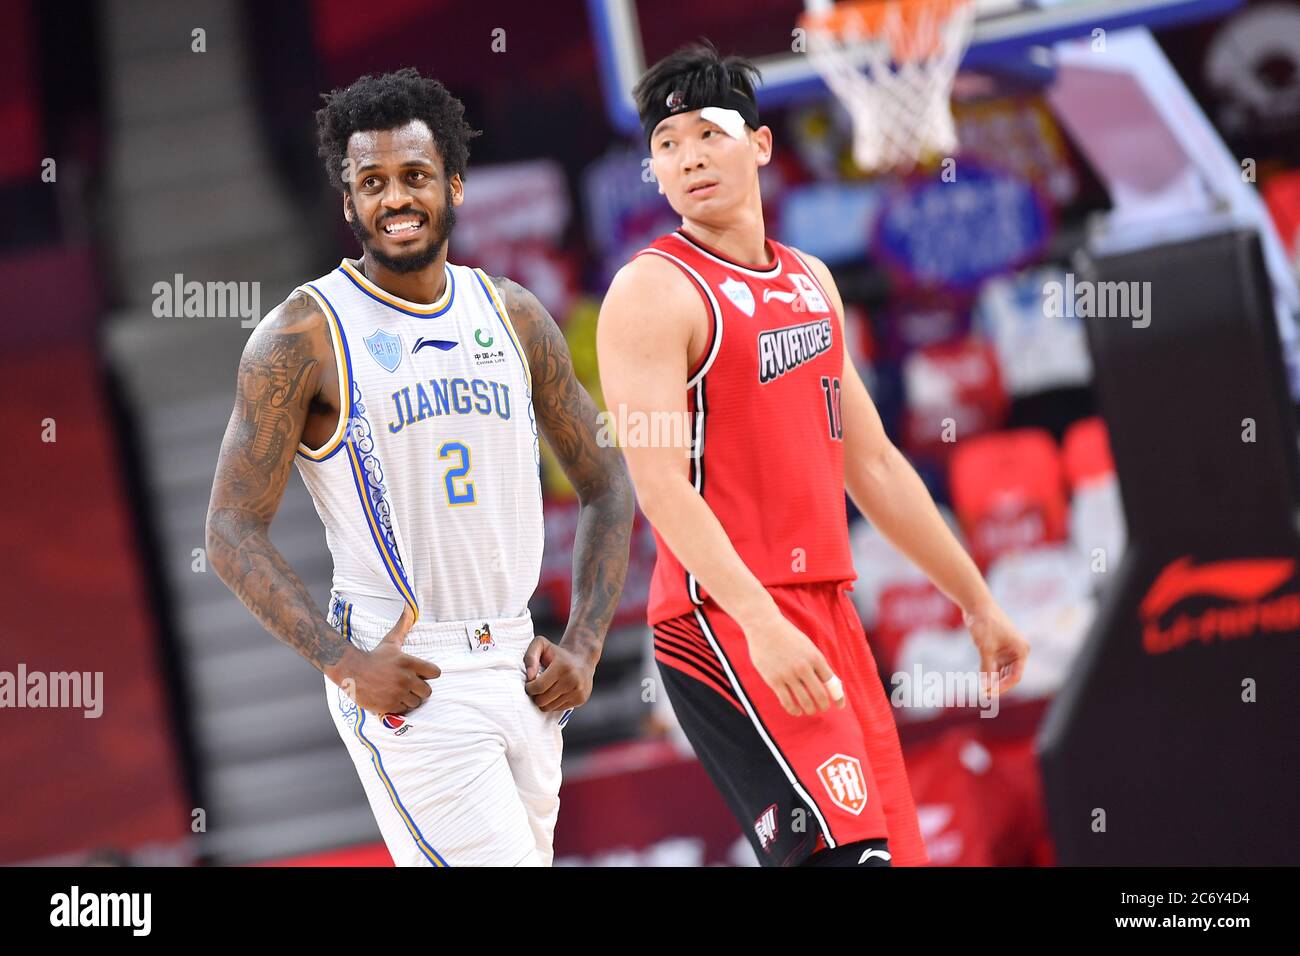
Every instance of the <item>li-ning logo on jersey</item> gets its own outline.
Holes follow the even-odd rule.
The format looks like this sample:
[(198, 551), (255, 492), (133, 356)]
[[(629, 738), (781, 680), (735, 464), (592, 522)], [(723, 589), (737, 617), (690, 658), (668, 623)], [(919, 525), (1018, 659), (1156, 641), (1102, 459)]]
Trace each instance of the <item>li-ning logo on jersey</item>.
[(417, 341), (412, 350), (413, 354), (426, 347), (432, 347), (442, 351), (448, 351), (458, 344), (455, 340), (427, 339), (420, 337)]
[(778, 832), (777, 815), (777, 804), (772, 804), (764, 810), (762, 814), (754, 821), (754, 830), (762, 848), (766, 851), (771, 843), (775, 841)]
[(832, 328), (829, 318), (764, 332), (758, 334), (759, 361), (759, 380), (762, 385), (774, 380), (831, 349), (833, 342)]
[(795, 312), (829, 312), (830, 310), (825, 298), (811, 278), (804, 273), (790, 272), (788, 276), (794, 291), (787, 292), (769, 288), (763, 290), (762, 300), (765, 305), (770, 301), (778, 301), (791, 306)]

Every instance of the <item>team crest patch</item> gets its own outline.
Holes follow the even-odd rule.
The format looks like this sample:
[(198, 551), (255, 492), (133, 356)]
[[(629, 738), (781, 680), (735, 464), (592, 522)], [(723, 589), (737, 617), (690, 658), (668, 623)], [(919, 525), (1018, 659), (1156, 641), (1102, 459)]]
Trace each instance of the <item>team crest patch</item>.
[(861, 763), (857, 758), (837, 753), (820, 765), (817, 769), (817, 773), (833, 803), (842, 810), (858, 816), (865, 807), (868, 799), (863, 771)]
[(490, 631), (490, 625), (486, 622), (480, 627), (475, 629), (473, 633), (473, 638), (471, 642), (471, 646), (473, 650), (488, 650), (496, 646)]
[(378, 364), (387, 371), (391, 373), (397, 369), (402, 359), (403, 347), (400, 336), (382, 329), (378, 329), (362, 340), (368, 351)]
[(755, 310), (755, 300), (752, 292), (745, 282), (733, 278), (729, 278), (720, 284), (721, 291), (742, 311), (748, 316), (752, 317)]

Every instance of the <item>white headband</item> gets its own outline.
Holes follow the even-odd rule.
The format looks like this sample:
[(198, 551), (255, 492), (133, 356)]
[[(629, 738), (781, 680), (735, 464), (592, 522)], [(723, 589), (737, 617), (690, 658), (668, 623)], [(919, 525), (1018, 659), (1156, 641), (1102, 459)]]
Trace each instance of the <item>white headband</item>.
[(701, 108), (700, 114), (701, 118), (716, 125), (734, 139), (743, 141), (744, 135), (745, 120), (737, 110), (711, 106)]

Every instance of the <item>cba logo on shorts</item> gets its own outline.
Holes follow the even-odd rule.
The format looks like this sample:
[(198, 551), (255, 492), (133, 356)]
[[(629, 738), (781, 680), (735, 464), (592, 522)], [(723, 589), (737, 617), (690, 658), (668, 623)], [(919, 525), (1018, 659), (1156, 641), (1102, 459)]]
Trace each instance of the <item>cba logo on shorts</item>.
[(412, 727), (407, 722), (405, 718), (397, 714), (391, 713), (386, 713), (381, 716), (381, 721), (385, 727), (393, 731), (395, 735), (399, 736), (407, 732)]
[(833, 803), (840, 808), (854, 815), (859, 815), (866, 806), (867, 798), (865, 779), (860, 761), (855, 757), (839, 754), (835, 754), (818, 767), (817, 772)]

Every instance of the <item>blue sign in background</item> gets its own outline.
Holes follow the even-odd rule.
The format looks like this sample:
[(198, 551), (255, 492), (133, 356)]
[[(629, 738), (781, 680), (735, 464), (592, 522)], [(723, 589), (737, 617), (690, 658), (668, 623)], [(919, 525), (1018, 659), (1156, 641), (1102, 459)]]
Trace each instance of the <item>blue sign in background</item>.
[(877, 223), (873, 249), (883, 264), (903, 283), (968, 291), (990, 276), (1022, 266), (1040, 256), (1051, 236), (1055, 224), (1049, 204), (1032, 183), (1011, 174), (964, 160), (957, 165), (955, 181), (945, 182), (936, 174), (903, 179), (885, 193)]

